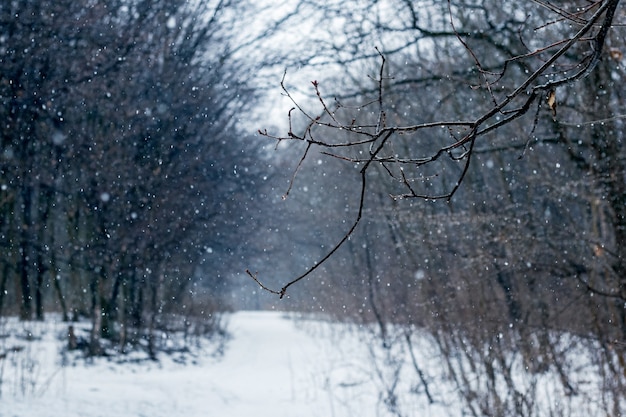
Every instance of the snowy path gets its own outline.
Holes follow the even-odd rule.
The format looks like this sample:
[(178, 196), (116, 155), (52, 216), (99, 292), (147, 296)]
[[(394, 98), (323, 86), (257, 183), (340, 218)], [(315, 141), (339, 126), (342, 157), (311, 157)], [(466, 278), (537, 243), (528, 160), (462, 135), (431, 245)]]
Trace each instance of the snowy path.
[[(232, 316), (229, 327), (233, 337), (228, 343), (224, 356), (218, 360), (212, 359), (202, 360), (199, 365), (180, 365), (164, 359), (160, 364), (150, 363), (117, 366), (103, 361), (91, 366), (61, 367), (58, 363), (38, 368), (37, 385), (34, 394), (20, 395), (20, 377), (15, 370), (12, 383), (6, 370), (0, 400), (0, 417), (78, 416), (97, 417), (166, 417), (179, 416), (276, 417), (343, 416), (353, 415), (366, 416), (376, 408), (376, 396), (363, 378), (356, 377), (358, 389), (353, 392), (343, 390), (339, 404), (335, 392), (328, 389), (331, 379), (343, 378), (344, 370), (352, 368), (349, 363), (337, 363), (336, 341), (316, 337), (310, 333), (297, 330), (293, 321), (286, 320), (281, 313), (240, 312)], [(50, 347), (46, 355), (54, 357), (55, 347)], [(32, 352), (31, 356), (35, 358), (43, 352)], [(373, 395), (364, 395), (368, 390)]]

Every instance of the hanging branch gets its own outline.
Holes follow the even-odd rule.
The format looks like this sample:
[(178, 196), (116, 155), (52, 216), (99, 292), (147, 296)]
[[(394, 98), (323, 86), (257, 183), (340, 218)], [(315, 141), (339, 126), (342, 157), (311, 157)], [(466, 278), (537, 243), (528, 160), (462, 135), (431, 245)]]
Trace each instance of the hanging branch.
[[(459, 189), (470, 168), (476, 142), (484, 136), (495, 131), (525, 115), (538, 98), (545, 97), (555, 118), (556, 100), (555, 89), (560, 86), (573, 83), (589, 74), (600, 60), (619, 0), (608, 0), (597, 3), (597, 10), (585, 20), (582, 13), (571, 15), (561, 11), (568, 18), (580, 23), (581, 27), (572, 37), (506, 60), (502, 72), (496, 75), (502, 78), (509, 62), (548, 53), (556, 49), (547, 59), (508, 94), (499, 100), (494, 93), (493, 84), (485, 78), (488, 73), (483, 67), (475, 52), (453, 25), (451, 0), (448, 0), (451, 27), (461, 45), (470, 55), (479, 73), (483, 75), (484, 83), (492, 102), (492, 106), (476, 118), (465, 120), (445, 120), (401, 126), (387, 126), (385, 111), (385, 91), (383, 86), (386, 62), (384, 54), (377, 49), (381, 61), (377, 79), (377, 99), (363, 105), (378, 104), (378, 121), (374, 124), (358, 124), (353, 116), (350, 124), (343, 123), (336, 114), (343, 107), (338, 101), (333, 109), (328, 106), (317, 81), (311, 82), (321, 107), (320, 115), (311, 115), (295, 100), (285, 85), (285, 74), (280, 84), (284, 93), (292, 102), (294, 106), (289, 113), (289, 131), (287, 136), (272, 136), (266, 130), (258, 131), (261, 135), (278, 141), (297, 140), (308, 143), (297, 165), (284, 198), (289, 194), (299, 170), (313, 147), (320, 148), (322, 153), (342, 160), (360, 164), (360, 191), (357, 212), (349, 228), (337, 243), (309, 269), (287, 283), (278, 291), (265, 286), (255, 273), (246, 270), (247, 274), (266, 291), (284, 297), (288, 288), (310, 275), (336, 253), (339, 248), (351, 237), (362, 219), (367, 189), (367, 175), (370, 168), (377, 164), (383, 167), (390, 177), (406, 189), (405, 193), (394, 197), (399, 198), (442, 199), (450, 201)], [(411, 184), (402, 167), (407, 166), (418, 168), (433, 164), (445, 156), (464, 165), (450, 189), (442, 194), (419, 193)], [(450, 131), (453, 141), (429, 154), (418, 158), (403, 158), (387, 151), (387, 147), (398, 135), (420, 133), (434, 128), (444, 128)], [(540, 77), (545, 76), (560, 58), (583, 40), (591, 43), (590, 52), (577, 63), (575, 73), (556, 78), (544, 83), (538, 83)], [(317, 139), (318, 129), (345, 132), (357, 138), (337, 143)], [(295, 134), (292, 129), (292, 112), (295, 108), (308, 122), (302, 134)], [(370, 145), (369, 155), (364, 158), (357, 158), (337, 153), (333, 150), (357, 149), (363, 145)], [(394, 174), (389, 167), (395, 165), (400, 167), (400, 174)], [(463, 135), (458, 138), (452, 134), (455, 128)], [(595, 27), (597, 33), (589, 35)], [(326, 133), (324, 137), (333, 137)], [(517, 102), (517, 107), (511, 107)]]

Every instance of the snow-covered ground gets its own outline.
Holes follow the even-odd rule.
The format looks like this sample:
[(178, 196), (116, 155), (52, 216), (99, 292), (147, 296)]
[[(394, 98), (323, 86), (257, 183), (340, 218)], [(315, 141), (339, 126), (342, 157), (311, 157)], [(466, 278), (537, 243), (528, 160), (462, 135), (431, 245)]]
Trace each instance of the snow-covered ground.
[(375, 379), (370, 376), (365, 360), (366, 350), (355, 337), (342, 336), (324, 324), (291, 320), (285, 314), (277, 312), (240, 312), (232, 315), (229, 321), (230, 338), (222, 356), (215, 357), (207, 347), (207, 357), (197, 356), (194, 363), (181, 364), (173, 356), (161, 355), (159, 362), (147, 361), (116, 364), (101, 358), (91, 364), (71, 360), (63, 366), (60, 350), (64, 343), (58, 338), (68, 327), (64, 322), (27, 323), (22, 331), (42, 340), (34, 342), (0, 342), (5, 351), (24, 347), (20, 352), (9, 352), (6, 358), (0, 361), (0, 417), (65, 416), (114, 417), (229, 416), (280, 417), (331, 416), (375, 416), (381, 414), (381, 403)]
[[(296, 318), (280, 312), (238, 312), (230, 315), (228, 328), (230, 336), (221, 354), (216, 354), (216, 345), (208, 343), (188, 354), (161, 354), (157, 362), (136, 354), (126, 356), (124, 364), (103, 357), (88, 363), (74, 353), (64, 352), (67, 323), (53, 320), (23, 323), (13, 319), (0, 319), (0, 417), (136, 417), (207, 416), (242, 417), (359, 417), (401, 415), (408, 417), (463, 416), (465, 407), (460, 391), (468, 389), (478, 393), (486, 381), (460, 354), (453, 357), (455, 373), (462, 373), (466, 386), (456, 386), (446, 376), (448, 369), (429, 336), (415, 337), (411, 343), (413, 356), (397, 340), (390, 349), (383, 349), (379, 340), (367, 329), (303, 317)], [(548, 415), (539, 410), (550, 410), (558, 415), (589, 416), (607, 409), (606, 383), (600, 381), (588, 359), (588, 351), (573, 349), (569, 358), (579, 364), (570, 378), (579, 391), (575, 396), (564, 393), (559, 374), (551, 372), (529, 375), (517, 355), (511, 357), (510, 368), (517, 385), (515, 393), (502, 392), (502, 398), (522, 396), (529, 405), (528, 415)], [(419, 365), (435, 403), (429, 403), (423, 380), (418, 379), (415, 369)], [(563, 345), (574, 345), (567, 339), (563, 339)]]

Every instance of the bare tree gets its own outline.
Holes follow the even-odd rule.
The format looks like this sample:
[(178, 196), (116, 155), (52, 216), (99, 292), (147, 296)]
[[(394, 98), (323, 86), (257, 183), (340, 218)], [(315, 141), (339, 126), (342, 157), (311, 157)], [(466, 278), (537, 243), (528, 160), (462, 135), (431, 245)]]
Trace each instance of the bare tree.
[[(437, 120), (435, 114), (432, 120), (411, 124), (396, 124), (389, 120), (387, 108), (392, 104), (386, 102), (386, 86), (392, 79), (388, 74), (384, 52), (379, 52), (380, 69), (375, 80), (377, 84), (377, 98), (357, 107), (345, 105), (340, 101), (327, 99), (317, 81), (311, 82), (320, 108), (318, 113), (310, 113), (292, 98), (284, 77), (281, 85), (286, 95), (292, 99), (294, 107), (289, 113), (290, 129), (286, 136), (275, 136), (264, 130), (259, 133), (278, 141), (303, 141), (307, 146), (300, 162), (305, 160), (313, 149), (320, 148), (322, 153), (360, 165), (360, 205), (351, 226), (341, 240), (311, 268), (276, 291), (265, 288), (283, 297), (289, 287), (307, 276), (327, 260), (354, 232), (362, 217), (368, 182), (368, 173), (376, 166), (380, 166), (403, 190), (393, 193), (393, 198), (406, 199), (414, 198), (450, 200), (457, 192), (468, 172), (476, 151), (476, 145), (482, 140), (486, 141), (505, 126), (525, 116), (529, 120), (530, 134), (534, 131), (542, 105), (556, 116), (558, 99), (556, 93), (558, 87), (571, 88), (591, 74), (606, 53), (605, 46), (619, 2), (612, 0), (595, 2), (585, 7), (573, 7), (574, 11), (541, 3), (540, 7), (549, 7), (554, 21), (546, 20), (546, 25), (575, 25), (576, 30), (565, 38), (559, 31), (551, 31), (543, 43), (521, 39), (526, 51), (511, 51), (497, 66), (484, 64), (490, 57), (481, 57), (479, 51), (472, 47), (472, 41), (490, 36), (466, 31), (460, 27), (456, 11), (463, 10), (464, 5), (448, 1), (448, 31), (427, 34), (432, 36), (453, 37), (458, 43), (456, 52), (467, 54), (473, 62), (476, 82), (473, 86), (482, 100), (476, 104), (475, 115), (466, 115), (466, 119)], [(436, 175), (446, 164), (456, 167), (451, 177), (446, 179), (447, 187), (436, 194), (428, 190), (428, 181), (419, 180), (420, 176)], [(410, 148), (409, 154), (400, 155), (393, 150), (398, 137), (410, 137), (423, 146), (419, 149)], [(377, 115), (376, 120), (362, 122), (362, 114), (373, 107)], [(301, 132), (294, 129), (297, 117), (303, 117), (306, 125)], [(522, 81), (518, 81), (520, 68), (529, 73)], [(327, 138), (333, 136), (342, 138), (334, 143)], [(348, 132), (350, 137), (344, 139), (343, 132)], [(525, 22), (513, 22), (523, 27)], [(256, 274), (249, 273), (259, 283)], [(557, 32), (561, 37), (555, 38), (553, 32)]]
[[(607, 395), (603, 408), (616, 414), (623, 408), (624, 304), (623, 199), (623, 120), (621, 29), (618, 21), (622, 14), (618, 1), (568, 2), (557, 5), (545, 1), (485, 2), (362, 2), (368, 14), (359, 15), (357, 9), (316, 5), (321, 11), (350, 20), (350, 36), (332, 38), (324, 65), (343, 70), (339, 90), (330, 94), (332, 80), (315, 81), (309, 87), (311, 103), (298, 99), (303, 89), (288, 85), (287, 73), (280, 86), (293, 103), (287, 135), (260, 132), (278, 143), (297, 142), (303, 150), (287, 191), (295, 194), (299, 184), (312, 182), (302, 171), (310, 159), (325, 158), (344, 163), (341, 177), (356, 190), (354, 211), (342, 235), (308, 268), (276, 289), (252, 270), (247, 273), (265, 289), (283, 298), (295, 283), (321, 299), (328, 311), (344, 319), (350, 315), (379, 324), (378, 336), (389, 345), (394, 339), (389, 330), (429, 331), (439, 348), (448, 378), (456, 383), (471, 414), (529, 415), (547, 413), (533, 398), (543, 373), (555, 375), (554, 390), (564, 396)], [(589, 358), (585, 366), (600, 377), (593, 390), (578, 381), (571, 361), (577, 351)], [(521, 363), (528, 378), (523, 385), (512, 376), (513, 365)], [(364, 82), (354, 77), (365, 69), (376, 74)], [(336, 296), (342, 297), (342, 305), (355, 306), (356, 313), (336, 305)], [(416, 385), (429, 380), (415, 371)], [(343, 261), (347, 247), (355, 265)], [(321, 280), (303, 280), (316, 270)], [(332, 55), (340, 56), (332, 67)]]
[[(241, 153), (242, 141), (236, 132), (234, 115), (253, 103), (253, 94), (234, 55), (232, 19), (243, 3), (222, 1), (196, 3), (174, 0), (155, 3), (138, 0), (129, 2), (112, 1), (90, 5), (61, 1), (46, 9), (34, 1), (7, 2), (0, 5), (0, 87), (1, 115), (0, 195), (1, 295), (0, 306), (18, 310), (23, 319), (43, 319), (44, 310), (60, 310), (67, 319), (85, 315), (92, 319), (90, 354), (103, 353), (104, 339), (120, 351), (146, 338), (151, 356), (158, 350), (158, 340), (152, 336), (156, 328), (173, 328), (172, 313), (187, 314), (192, 284), (202, 280), (201, 268), (206, 264), (206, 248), (215, 245), (233, 206), (233, 178), (224, 174)], [(207, 290), (202, 299), (207, 302), (206, 314), (219, 305)]]

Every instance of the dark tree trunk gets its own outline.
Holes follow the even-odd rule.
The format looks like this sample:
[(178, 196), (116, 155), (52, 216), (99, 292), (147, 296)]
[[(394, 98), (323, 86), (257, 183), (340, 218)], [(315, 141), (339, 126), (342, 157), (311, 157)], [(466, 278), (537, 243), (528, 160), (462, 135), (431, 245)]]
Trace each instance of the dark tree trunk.
[(30, 253), (30, 237), (32, 225), (31, 211), (32, 203), (31, 187), (24, 186), (22, 189), (23, 215), (23, 221), (21, 230), (19, 274), (21, 296), (22, 300), (20, 308), (20, 317), (24, 320), (29, 320), (32, 315), (32, 301), (29, 269)]
[(98, 273), (93, 273), (90, 285), (91, 299), (92, 303), (91, 307), (92, 321), (92, 327), (90, 335), (89, 352), (89, 356), (98, 356), (102, 354), (101, 338), (102, 324), (102, 310), (100, 292), (100, 278)]
[[(626, 301), (626, 187), (625, 168), (621, 150), (623, 141), (621, 132), (615, 121), (611, 120), (603, 123), (597, 123), (592, 126), (591, 138), (597, 161), (593, 166), (596, 175), (603, 190), (601, 198), (607, 200), (612, 213), (612, 228), (614, 232), (615, 246), (615, 259), (612, 264), (614, 275), (619, 281), (619, 293), (622, 299)], [(605, 114), (607, 110), (611, 108), (612, 97), (612, 90), (611, 70), (607, 63), (601, 63), (593, 74), (589, 82), (590, 98), (593, 108), (593, 116)]]
[(4, 304), (4, 300), (6, 287), (8, 281), (9, 273), (9, 265), (8, 263), (4, 263), (2, 269), (2, 274), (0, 280), (0, 317), (2, 317), (2, 313)]

